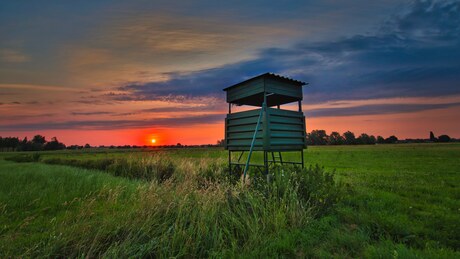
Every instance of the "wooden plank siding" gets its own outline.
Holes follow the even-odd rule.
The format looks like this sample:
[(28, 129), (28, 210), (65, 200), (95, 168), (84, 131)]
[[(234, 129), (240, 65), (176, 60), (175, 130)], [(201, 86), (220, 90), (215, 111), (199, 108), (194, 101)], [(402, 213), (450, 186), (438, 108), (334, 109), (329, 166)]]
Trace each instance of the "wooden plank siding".
[(269, 149), (272, 150), (290, 150), (294, 151), (297, 150), (301, 150), (306, 147), (305, 128), (305, 118), (302, 112), (285, 110), (280, 109), (268, 108), (267, 111), (269, 119), (270, 126), (269, 139), (270, 144)]
[(295, 85), (268, 78), (266, 78), (265, 81), (265, 92), (268, 93), (273, 93), (279, 95), (294, 97), (298, 99), (298, 100), (302, 100), (303, 98), (302, 92), (302, 88), (297, 85)]
[(254, 95), (260, 94), (264, 92), (264, 80), (265, 79), (262, 78), (255, 80), (231, 89), (231, 90), (227, 91), (227, 102), (229, 103)]
[[(245, 148), (249, 150), (255, 130), (260, 113), (260, 109), (255, 109), (257, 110), (253, 110), (229, 114), (227, 115), (226, 119), (225, 138), (226, 148), (230, 150), (238, 150), (238, 148)], [(263, 127), (259, 127), (259, 130), (256, 136), (255, 147), (262, 148), (263, 146)]]
[[(301, 150), (306, 147), (305, 130), (305, 118), (302, 112), (291, 111), (272, 108), (267, 108), (256, 136), (254, 150), (279, 151), (294, 151)], [(225, 137), (226, 149), (231, 150), (249, 150), (252, 140), (260, 112), (260, 109), (228, 114), (225, 123)]]

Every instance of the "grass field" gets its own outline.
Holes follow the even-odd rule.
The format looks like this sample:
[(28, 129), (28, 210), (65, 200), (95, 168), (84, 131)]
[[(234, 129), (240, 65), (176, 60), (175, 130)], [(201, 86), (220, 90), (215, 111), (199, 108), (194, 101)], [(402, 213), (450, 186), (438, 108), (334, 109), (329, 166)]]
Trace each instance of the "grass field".
[[(304, 155), (307, 165), (320, 165), (324, 170), (312, 168), (303, 172), (307, 176), (291, 177), (276, 176), (269, 185), (260, 187), (261, 181), (248, 186), (231, 182), (225, 174), (227, 153), (220, 149), (183, 149), (159, 151), (105, 150), (42, 152), (37, 162), (18, 163), (0, 159), (0, 257), (78, 257), (127, 257), (299, 257), (460, 258), (460, 144), (402, 144), (398, 145), (308, 147)], [(83, 169), (101, 166), (96, 161), (118, 160), (105, 170)], [(300, 175), (297, 168), (284, 169), (284, 174)], [(1, 158), (16, 157), (17, 153), (0, 153)], [(326, 173), (331, 171), (336, 182), (331, 182)], [(71, 164), (76, 166), (57, 165), (49, 163)]]

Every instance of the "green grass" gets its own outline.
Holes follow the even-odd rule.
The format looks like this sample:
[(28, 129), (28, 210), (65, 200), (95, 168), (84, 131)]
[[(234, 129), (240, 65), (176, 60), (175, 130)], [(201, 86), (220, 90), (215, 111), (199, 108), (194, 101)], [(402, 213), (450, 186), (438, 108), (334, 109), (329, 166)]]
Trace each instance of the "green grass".
[(1, 226), (0, 253), (4, 253), (1, 257), (31, 253), (42, 248), (48, 242), (61, 236), (56, 224), (64, 222), (70, 218), (79, 216), (81, 208), (88, 206), (88, 203), (93, 203), (94, 207), (105, 208), (104, 199), (98, 199), (102, 196), (105, 198), (110, 197), (111, 192), (116, 192), (120, 200), (127, 200), (140, 183), (110, 176), (104, 173), (87, 171), (63, 166), (51, 166), (34, 163), (17, 164), (3, 161), (0, 165), (0, 222)]
[[(97, 256), (118, 257), (122, 256), (195, 257), (310, 257), (449, 258), (460, 257), (460, 144), (405, 144), (399, 145), (309, 147), (305, 154), (306, 164), (317, 164), (334, 173), (336, 179), (348, 186), (331, 210), (318, 214), (319, 202), (327, 197), (326, 183), (319, 184), (321, 190), (315, 191), (316, 203), (304, 201), (293, 186), (282, 192), (283, 184), (263, 191), (254, 191), (255, 187), (232, 185), (211, 173), (224, 172), (227, 153), (220, 149), (183, 149), (147, 152), (115, 150), (41, 152), (40, 161), (53, 158), (76, 160), (121, 159), (128, 156), (130, 160), (142, 160), (149, 165), (151, 155), (166, 157), (174, 162), (176, 168), (172, 177), (165, 182), (140, 180), (114, 176), (109, 173), (72, 167), (39, 163), (17, 163), (0, 160), (0, 257), (19, 256)], [(11, 157), (14, 153), (0, 153), (0, 157)], [(289, 154), (284, 159), (294, 159), (296, 154)], [(309, 179), (307, 185), (319, 181)], [(268, 191), (272, 196), (262, 195)]]

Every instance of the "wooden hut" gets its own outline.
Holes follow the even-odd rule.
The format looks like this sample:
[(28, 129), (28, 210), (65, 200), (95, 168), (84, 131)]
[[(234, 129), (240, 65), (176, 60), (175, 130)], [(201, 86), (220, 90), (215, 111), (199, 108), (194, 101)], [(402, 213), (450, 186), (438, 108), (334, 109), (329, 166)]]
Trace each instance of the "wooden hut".
[[(302, 86), (307, 84), (306, 83), (270, 73), (266, 73), (255, 77), (223, 89), (226, 93), (226, 99), (229, 105), (229, 111), (225, 120), (225, 147), (229, 152), (229, 167), (231, 172), (233, 165), (245, 165), (244, 173), (246, 173), (248, 166), (253, 166), (263, 167), (265, 172), (268, 172), (268, 166), (272, 163), (291, 163), (304, 165), (303, 158), (303, 149), (306, 148), (306, 134), (305, 117), (302, 111), (301, 102), (303, 98)], [(283, 161), (281, 152), (287, 151), (299, 151), (301, 156), (301, 162), (292, 162)], [(255, 151), (263, 151), (264, 155), (264, 165), (250, 164), (251, 154)], [(240, 112), (232, 113), (232, 105), (247, 105), (261, 108)], [(281, 105), (287, 104), (297, 102), (298, 107), (298, 111), (281, 109)], [(241, 152), (238, 161), (232, 161), (231, 156), (232, 152)], [(246, 164), (240, 161), (243, 153), (247, 151), (249, 152)], [(269, 157), (271, 153), (271, 161)]]

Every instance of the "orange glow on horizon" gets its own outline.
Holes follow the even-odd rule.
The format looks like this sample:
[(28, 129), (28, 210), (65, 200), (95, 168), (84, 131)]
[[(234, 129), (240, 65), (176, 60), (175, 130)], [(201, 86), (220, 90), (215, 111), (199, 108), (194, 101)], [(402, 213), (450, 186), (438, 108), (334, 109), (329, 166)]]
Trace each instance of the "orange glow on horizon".
[[(437, 136), (445, 134), (457, 139), (460, 135), (460, 126), (457, 122), (460, 106), (447, 109), (440, 109), (410, 113), (353, 116), (333, 117), (308, 117), (308, 110), (305, 111), (308, 133), (315, 129), (324, 129), (329, 135), (333, 130), (342, 133), (349, 130), (357, 135), (364, 133), (386, 137), (394, 135), (400, 139), (411, 138), (428, 138), (431, 130)], [(186, 126), (151, 128), (119, 129), (113, 130), (47, 130), (15, 132), (2, 132), (1, 136), (16, 136), (22, 139), (27, 136), (29, 140), (36, 134), (44, 135), (48, 141), (53, 137), (68, 145), (84, 145), (88, 142), (91, 146), (130, 145), (145, 146), (156, 145), (156, 146), (181, 144), (186, 145), (214, 144), (224, 138), (224, 121), (212, 124), (197, 124)]]

